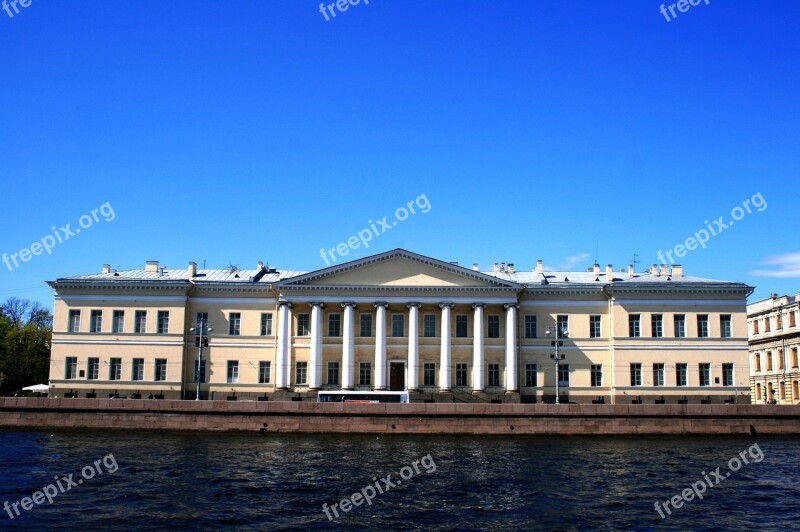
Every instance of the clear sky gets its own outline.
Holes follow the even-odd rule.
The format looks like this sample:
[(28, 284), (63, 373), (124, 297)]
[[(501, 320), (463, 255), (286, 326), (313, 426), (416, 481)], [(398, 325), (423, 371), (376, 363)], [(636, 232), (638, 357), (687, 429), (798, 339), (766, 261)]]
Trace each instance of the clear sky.
[[(463, 265), (511, 262), (526, 270), (543, 258), (546, 267), (587, 268), (595, 261), (622, 269), (637, 255), (642, 270), (707, 226), (741, 217), (702, 246), (673, 258), (689, 275), (744, 282), (758, 287), (753, 297), (800, 292), (800, 247), (797, 217), (800, 168), (800, 1), (709, 0), (673, 17), (659, 13), (659, 0), (607, 2), (539, 1), (372, 0), (323, 16), (318, 1), (185, 1), (31, 0), (30, 6), (0, 12), (0, 202), (4, 223), (0, 245), (11, 266), (0, 263), (0, 300), (13, 295), (53, 304), (46, 279), (99, 272), (104, 262), (118, 269), (142, 268), (146, 259), (182, 269), (191, 259), (201, 266), (253, 268), (260, 259), (279, 269), (310, 270), (399, 247)], [(380, 234), (343, 257), (334, 247), (370, 226), (370, 219)], [(394, 225), (396, 210), (410, 202), (417, 212)]]

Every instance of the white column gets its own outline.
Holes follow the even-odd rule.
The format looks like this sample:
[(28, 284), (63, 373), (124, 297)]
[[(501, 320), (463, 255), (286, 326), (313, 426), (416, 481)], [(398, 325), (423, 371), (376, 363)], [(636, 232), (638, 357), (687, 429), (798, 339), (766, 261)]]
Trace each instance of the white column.
[(354, 385), (354, 371), (355, 367), (354, 352), (354, 313), (355, 303), (341, 303), (344, 310), (343, 324), (344, 332), (342, 358), (342, 389), (353, 389)]
[(321, 303), (311, 303), (310, 332), (311, 338), (309, 367), (309, 389), (317, 389), (321, 388), (322, 378), (322, 310), (325, 306)]
[(406, 388), (410, 391), (414, 391), (418, 389), (418, 374), (419, 358), (418, 333), (419, 303), (408, 303), (409, 313), (408, 353), (407, 370), (407, 379)]
[(440, 362), (439, 385), (440, 391), (449, 391), (451, 386), (451, 310), (453, 305), (449, 303), (443, 303), (439, 305), (441, 309), (441, 347)]
[(375, 352), (375, 390), (386, 390), (387, 387), (386, 382), (387, 357), (386, 348), (386, 309), (388, 305), (385, 303), (378, 303), (374, 305), (377, 310), (376, 315), (376, 329)]
[(285, 380), (288, 388), (291, 389), (291, 384), (292, 380), (291, 375), (292, 370), (291, 366), (292, 354), (292, 347), (293, 329), (292, 327), (293, 319), (292, 305), (290, 304), (287, 310), (286, 335), (286, 340), (287, 344), (286, 349), (284, 365), (285, 371), (284, 370)]
[(484, 345), (483, 324), (484, 304), (473, 304), (474, 311), (473, 330), (473, 391), (484, 391)]
[(518, 393), (518, 370), (517, 349), (517, 329), (516, 325), (517, 319), (517, 304), (505, 304), (506, 312), (506, 328), (505, 351), (505, 361), (506, 393)]
[(290, 328), (289, 321), (289, 308), (290, 304), (287, 302), (280, 302), (279, 305), (277, 331), (277, 349), (276, 353), (275, 386), (276, 389), (287, 389), (286, 375), (287, 345)]

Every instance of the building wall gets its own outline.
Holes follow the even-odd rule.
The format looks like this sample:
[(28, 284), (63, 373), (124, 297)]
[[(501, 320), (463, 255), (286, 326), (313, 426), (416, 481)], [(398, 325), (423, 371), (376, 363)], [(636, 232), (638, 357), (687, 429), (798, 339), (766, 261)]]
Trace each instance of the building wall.
[(800, 294), (793, 296), (775, 297), (756, 302), (748, 306), (748, 317), (750, 377), (749, 381), (752, 402), (756, 404), (765, 404), (773, 401), (778, 404), (800, 404), (800, 369), (799, 365), (800, 337)]

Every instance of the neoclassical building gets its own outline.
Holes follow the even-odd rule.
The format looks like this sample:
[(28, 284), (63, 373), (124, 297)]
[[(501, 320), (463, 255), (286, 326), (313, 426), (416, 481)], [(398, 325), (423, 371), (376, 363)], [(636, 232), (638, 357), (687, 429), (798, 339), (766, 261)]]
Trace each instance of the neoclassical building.
[(800, 293), (793, 296), (779, 296), (775, 293), (769, 298), (752, 303), (747, 307), (750, 338), (750, 359), (751, 365), (750, 384), (753, 404), (773, 403), (782, 404), (800, 404), (800, 367), (798, 367), (798, 351), (800, 347)]
[[(495, 264), (488, 273), (398, 249), (311, 272), (280, 270), (259, 264), (255, 270), (204, 270), (189, 262), (188, 268), (170, 269), (149, 261), (144, 269), (118, 271), (105, 264), (101, 273), (58, 279), (49, 283), (55, 293), (54, 327), (50, 376), (51, 396), (196, 398), (198, 372), (201, 398), (224, 400), (311, 400), (318, 389), (409, 390), (414, 401), (459, 401), (553, 402), (558, 388), (561, 402), (650, 403), (749, 402), (751, 386), (748, 364), (746, 298), (753, 289), (743, 283), (716, 281), (685, 276), (681, 266), (654, 266), (648, 271), (602, 269), (597, 264), (583, 271), (545, 271), (541, 261), (530, 271), (517, 271), (513, 264)], [(560, 362), (553, 361), (558, 335)]]

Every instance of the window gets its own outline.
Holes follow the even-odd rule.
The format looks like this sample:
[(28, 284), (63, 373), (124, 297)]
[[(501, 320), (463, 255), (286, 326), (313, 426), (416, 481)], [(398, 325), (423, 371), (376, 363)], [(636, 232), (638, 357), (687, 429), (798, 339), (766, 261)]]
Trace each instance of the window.
[(594, 316), (590, 316), (590, 338), (601, 338), (601, 316), (597, 315), (592, 315)]
[[(202, 359), (200, 362), (200, 382), (206, 382), (206, 360)], [(197, 367), (198, 366), (197, 361), (194, 361), (194, 378), (193, 382), (198, 382)]]
[(629, 317), (629, 337), (640, 337), (640, 314), (630, 314)]
[(488, 315), (488, 338), (500, 338), (500, 319), (499, 315)]
[(361, 362), (359, 365), (359, 385), (367, 386), (371, 384), (371, 362)]
[(591, 387), (602, 387), (602, 365), (591, 365)]
[(468, 386), (468, 364), (464, 363), (457, 363), (456, 366), (456, 386)]
[(755, 353), (754, 358), (755, 371), (757, 372), (761, 372), (761, 357), (760, 353)]
[(155, 359), (154, 372), (154, 381), (167, 381), (167, 359), (162, 359), (158, 358)]
[(789, 327), (791, 328), (796, 327), (796, 311), (793, 311), (789, 313)]
[(271, 377), (271, 361), (259, 361), (259, 384), (266, 384), (270, 383)]
[(87, 380), (99, 380), (99, 358), (89, 357), (87, 363)]
[(569, 387), (569, 364), (560, 364), (558, 367), (558, 383), (559, 387)]
[(90, 317), (90, 332), (94, 333), (98, 333), (102, 331), (102, 310), (92, 310)]
[(794, 370), (798, 368), (798, 349), (797, 347), (793, 347), (791, 351), (791, 366)]
[(423, 337), (436, 337), (436, 322), (435, 315), (429, 314), (423, 315)]
[(121, 379), (121, 368), (122, 364), (121, 362), (121, 358), (110, 358), (109, 365), (109, 380), (113, 381), (117, 381)]
[(435, 363), (423, 363), (423, 385), (428, 386), (435, 386), (435, 373), (436, 375), (435, 367)]
[(114, 310), (112, 317), (112, 333), (124, 333), (124, 310)]
[(723, 363), (722, 366), (723, 381), (722, 384), (724, 386), (734, 386), (734, 375), (733, 373), (734, 369), (734, 365), (731, 363)]
[(309, 313), (302, 313), (297, 315), (297, 336), (309, 336)]
[(339, 362), (328, 362), (327, 371), (327, 385), (339, 385)]
[(769, 372), (773, 371), (773, 361), (772, 352), (768, 350), (765, 354), (766, 364), (766, 371)]
[(69, 310), (68, 332), (80, 332), (81, 312), (80, 310)]
[(308, 362), (297, 362), (295, 370), (295, 384), (302, 385), (307, 384), (307, 378)]
[(457, 315), (456, 318), (456, 334), (455, 334), (457, 338), (466, 338), (468, 334), (468, 315)]
[(699, 363), (699, 378), (700, 386), (710, 386), (710, 363)]
[(721, 338), (728, 338), (732, 337), (732, 316), (729, 314), (724, 314), (720, 316), (720, 322)]
[(239, 364), (237, 360), (228, 360), (227, 363), (227, 383), (238, 383), (239, 377)]
[(372, 337), (372, 315), (364, 313), (360, 315), (360, 337)]
[(500, 364), (488, 364), (488, 386), (492, 387), (493, 386), (495, 387), (500, 385)]
[(77, 357), (66, 357), (65, 368), (65, 379), (77, 379)]
[(797, 401), (800, 397), (800, 383), (796, 379), (792, 384), (792, 396), (795, 401)]
[(642, 365), (641, 363), (630, 363), (630, 386), (642, 386), (641, 376), (642, 377), (641, 373)]
[(653, 363), (653, 386), (664, 386), (664, 367), (665, 367), (663, 363)]
[(758, 321), (754, 319), (752, 322), (753, 335), (755, 335), (759, 334), (759, 330)]
[(273, 317), (271, 313), (261, 313), (261, 323), (260, 332), (261, 336), (272, 336)]
[(241, 313), (229, 313), (229, 336), (239, 336), (241, 333)]
[(781, 381), (779, 384), (779, 390), (780, 396), (779, 396), (781, 400), (785, 400), (786, 399), (786, 395), (785, 382)]
[(557, 315), (557, 326), (559, 331), (562, 336), (568, 334), (569, 328), (568, 315)]
[(764, 332), (766, 333), (771, 331), (771, 321), (770, 317), (765, 317), (764, 320)]
[(651, 317), (651, 325), (652, 337), (657, 338), (663, 337), (663, 315), (659, 314), (652, 314)]
[(146, 333), (146, 311), (140, 310), (135, 311), (134, 326), (134, 332), (138, 334), (142, 334)]
[(708, 315), (704, 314), (697, 314), (697, 334), (699, 338), (704, 338), (709, 336), (708, 319)]
[(134, 358), (132, 361), (132, 375), (131, 380), (136, 381), (140, 381), (144, 380), (144, 358)]
[(778, 370), (779, 371), (783, 371), (784, 369), (784, 354), (783, 349), (779, 348), (778, 348), (777, 352)]
[(783, 322), (782, 315), (783, 314), (779, 313), (776, 316), (776, 329), (778, 330), (782, 330), (783, 328)]
[(759, 384), (758, 382), (756, 385), (756, 399), (760, 401), (762, 397), (761, 386), (760, 382)]
[(685, 320), (685, 314), (674, 314), (674, 337), (686, 337)]
[(686, 363), (676, 363), (676, 386), (687, 386), (687, 367), (688, 367)]
[(208, 312), (197, 312), (194, 326), (195, 330), (199, 332), (203, 327), (207, 327), (209, 322), (208, 319)]
[(169, 311), (158, 311), (157, 318), (157, 334), (167, 334), (169, 331)]
[(525, 364), (525, 387), (534, 387), (538, 386), (538, 371), (537, 364)]
[(404, 337), (404, 315), (400, 314), (392, 314), (392, 337)]
[(525, 338), (537, 338), (537, 320), (535, 315), (524, 315), (524, 330)]
[(328, 315), (328, 337), (341, 337), (341, 314), (337, 313), (332, 313)]

